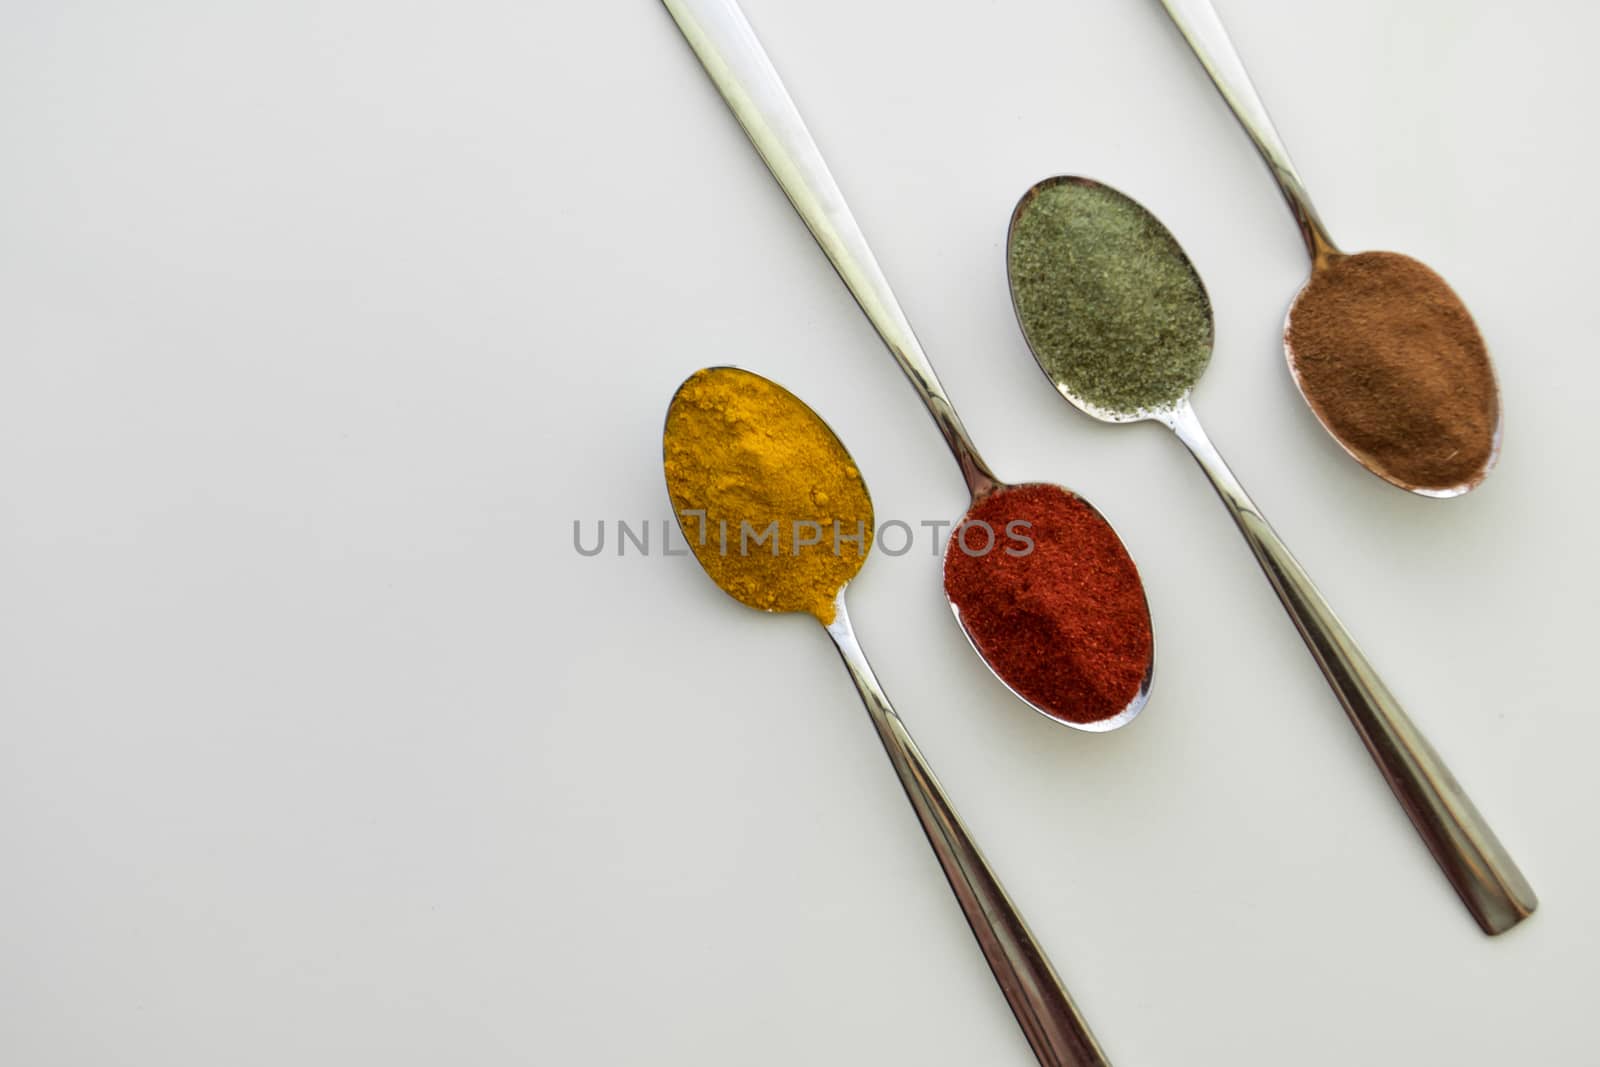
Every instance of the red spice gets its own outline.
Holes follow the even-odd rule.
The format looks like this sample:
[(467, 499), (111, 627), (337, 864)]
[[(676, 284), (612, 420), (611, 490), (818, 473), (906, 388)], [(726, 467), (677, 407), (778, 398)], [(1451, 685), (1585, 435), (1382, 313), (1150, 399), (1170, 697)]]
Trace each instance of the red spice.
[[(1153, 641), (1147, 603), (1136, 567), (1114, 530), (1092, 507), (1057, 485), (1031, 484), (1000, 489), (974, 505), (964, 522), (985, 524), (996, 533), (992, 549), (982, 552), (988, 535), (977, 526), (963, 539), (959, 525), (945, 550), (944, 587), (974, 645), (1010, 687), (1051, 716), (1075, 723), (1092, 723), (1119, 715), (1137, 696), (1150, 669)], [(1032, 539), (1032, 551), (1021, 552), (1026, 546), (1007, 531)]]

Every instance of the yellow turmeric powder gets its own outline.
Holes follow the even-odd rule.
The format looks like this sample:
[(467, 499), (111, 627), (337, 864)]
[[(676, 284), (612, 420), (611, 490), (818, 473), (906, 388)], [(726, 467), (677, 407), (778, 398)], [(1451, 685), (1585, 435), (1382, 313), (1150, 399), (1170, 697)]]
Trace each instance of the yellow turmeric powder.
[(733, 367), (698, 370), (683, 383), (670, 404), (664, 434), (664, 468), (669, 492), (682, 532), (703, 568), (724, 591), (746, 605), (765, 611), (811, 613), (826, 625), (833, 621), (835, 595), (863, 564), (873, 538), (873, 512), (868, 492), (847, 451), (821, 419), (793, 394), (761, 376)]

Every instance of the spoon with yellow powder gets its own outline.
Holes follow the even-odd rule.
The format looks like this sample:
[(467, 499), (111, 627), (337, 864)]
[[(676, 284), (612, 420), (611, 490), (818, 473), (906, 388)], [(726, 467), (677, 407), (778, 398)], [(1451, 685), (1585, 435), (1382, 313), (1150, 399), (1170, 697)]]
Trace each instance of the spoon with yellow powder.
[[(738, 5), (731, 0), (662, 0), (769, 169), (928, 408), (960, 468), (973, 502), (946, 548), (944, 570), (946, 597), (973, 647), (1007, 688), (1049, 719), (1079, 729), (1103, 733), (1129, 723), (1146, 705), (1153, 671), (1153, 648), (1148, 607), (1136, 566), (1110, 524), (1079, 495), (1047, 483), (1006, 484), (984, 463), (936, 374), (798, 110)], [(1033, 548), (1024, 554), (969, 550), (1011, 529), (1026, 529)], [(964, 530), (979, 530), (973, 539), (960, 536)]]
[(845, 589), (865, 561), (875, 527), (869, 493), (847, 450), (809, 407), (782, 387), (752, 372), (721, 366), (695, 372), (680, 387), (669, 406), (664, 433), (664, 469), (669, 493), (685, 538), (708, 575), (735, 600), (766, 612), (811, 614), (825, 627), (853, 680), (883, 746), (988, 963), (1040, 1063), (1052, 1067), (1103, 1067), (1107, 1060), (1044, 953), (982, 855), (877, 680), (853, 632), (845, 607)]

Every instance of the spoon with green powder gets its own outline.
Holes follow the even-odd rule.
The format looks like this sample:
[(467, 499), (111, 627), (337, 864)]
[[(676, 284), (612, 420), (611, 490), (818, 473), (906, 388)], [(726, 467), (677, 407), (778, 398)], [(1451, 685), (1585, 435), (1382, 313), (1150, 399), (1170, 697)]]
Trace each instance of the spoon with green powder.
[[(823, 420), (794, 395), (764, 377), (733, 367), (700, 370), (683, 382), (669, 406), (663, 437), (664, 474), (684, 536), (709, 576), (734, 599), (765, 612), (810, 614), (825, 627), (853, 680), (883, 746), (993, 974), (1041, 1064), (1051, 1067), (1105, 1067), (1107, 1060), (1044, 953), (977, 846), (875, 676), (853, 630), (845, 606), (845, 589), (867, 559), (874, 524), (870, 495), (850, 455)], [(772, 450), (772, 441), (783, 441), (782, 453)]]
[(1487, 934), (1501, 933), (1531, 914), (1538, 902), (1528, 883), (1438, 756), (1378, 676), (1308, 576), (1244, 490), (1204, 432), (1189, 397), (1210, 359), (1213, 345), (1212, 307), (1199, 275), (1171, 233), (1141, 205), (1117, 191), (1084, 177), (1053, 177), (1036, 184), (1022, 197), (1011, 218), (1007, 254), (1010, 287), (1019, 323), (1038, 364), (1064, 398), (1091, 416), (1112, 423), (1151, 421), (1167, 426), (1187, 447), (1218, 493), (1375, 761), (1456, 891)]
[(1443, 278), (1418, 260), (1393, 252), (1344, 253), (1334, 244), (1220, 19), (1209, 0), (1161, 0), (1165, 8), (1264, 160), (1300, 228), (1312, 264), (1310, 277), (1291, 303), (1284, 330), (1285, 355), (1295, 384), (1316, 418), (1345, 451), (1373, 473), (1399, 487), (1427, 497), (1457, 497), (1480, 484), (1497, 461), (1501, 443), (1501, 409), (1498, 386), (1488, 350), (1468, 309)]
[[(933, 368), (795, 104), (738, 5), (731, 0), (663, 0), (667, 9), (756, 149), (928, 409), (961, 470), (972, 501), (945, 548), (945, 596), (973, 648), (1008, 689), (1050, 720), (1084, 731), (1107, 732), (1131, 722), (1147, 704), (1153, 672), (1154, 648), (1143, 585), (1129, 553), (1106, 519), (1076, 493), (1047, 483), (1007, 484), (996, 477), (979, 454)], [(1011, 529), (1028, 530), (1033, 550), (1014, 555), (997, 544)], [(969, 552), (984, 543), (986, 530), (992, 551)], [(975, 538), (963, 539), (961, 530), (980, 530)]]

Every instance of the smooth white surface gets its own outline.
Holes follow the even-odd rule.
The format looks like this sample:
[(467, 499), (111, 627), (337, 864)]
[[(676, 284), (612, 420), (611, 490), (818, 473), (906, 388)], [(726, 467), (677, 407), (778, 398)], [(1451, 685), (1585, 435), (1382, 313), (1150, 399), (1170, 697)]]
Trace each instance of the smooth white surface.
[[(0, 1062), (11, 1064), (1019, 1064), (1031, 1062), (823, 634), (805, 619), (758, 617), (723, 597), (688, 559), (660, 557), (659, 427), (672, 388), (697, 366), (732, 361), (781, 380), (827, 417), (859, 459), (882, 519), (953, 519), (966, 501), (936, 432), (657, 4), (81, 3), (10, 3), (0, 26), (0, 855)], [(1497, 356), (1508, 415), (1504, 461), (1482, 489), (1457, 502), (1411, 498), (1364, 474), (1325, 437), (1292, 391), (1277, 338), (1283, 311), (1306, 271), (1297, 235), (1263, 168), (1155, 2), (748, 2), (748, 6), (967, 422), (1001, 476), (1072, 484), (1113, 518), (1142, 566), (1157, 623), (1159, 670), (1151, 706), (1129, 730), (1090, 737), (1052, 726), (1006, 695), (969, 651), (943, 603), (926, 533), (910, 555), (872, 560), (852, 591), (852, 612), (881, 678), (1119, 1065), (1589, 1064), (1600, 950), (1593, 762), (1600, 734), (1587, 677), (1597, 609), (1592, 403), (1597, 388), (1592, 44), (1600, 19), (1588, 4), (1222, 2), (1222, 13), (1337, 239), (1419, 255), (1465, 295)], [(1218, 444), (1494, 824), (1545, 900), (1539, 915), (1501, 940), (1482, 939), (1411, 832), (1200, 473), (1160, 429), (1100, 426), (1066, 408), (1033, 368), (1010, 314), (1000, 251), (1010, 207), (1032, 180), (1058, 171), (1095, 175), (1146, 202), (1186, 244), (1216, 300), (1219, 351), (1196, 402)], [(572, 521), (652, 521), (652, 557), (577, 556)]]

